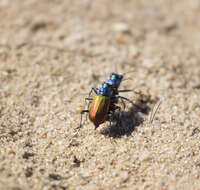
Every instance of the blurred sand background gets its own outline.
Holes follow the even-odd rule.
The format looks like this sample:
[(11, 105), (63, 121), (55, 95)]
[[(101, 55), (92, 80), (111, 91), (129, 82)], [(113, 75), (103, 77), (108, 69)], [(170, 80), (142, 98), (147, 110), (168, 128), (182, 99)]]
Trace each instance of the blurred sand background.
[[(128, 189), (133, 190), (139, 189), (160, 190), (200, 190), (200, 50), (200, 0), (194, 0), (159, 0), (113, 0), (62, 0), (0, 0), (0, 190), (25, 190), (29, 189), (38, 190), (79, 190), (83, 189), (94, 190)], [(87, 121), (78, 133), (76, 129), (80, 121), (80, 111), (87, 107), (84, 99), (92, 87), (99, 87), (103, 81), (107, 80), (111, 72), (124, 73), (131, 71), (124, 76), (131, 79), (123, 82), (120, 89), (130, 89), (141, 92), (142, 96), (134, 93), (122, 94), (133, 101), (137, 106), (132, 106), (127, 103), (127, 108), (123, 112), (119, 123), (114, 122), (110, 126), (108, 121), (95, 130), (91, 122)], [(162, 101), (151, 123), (150, 119), (152, 109)]]

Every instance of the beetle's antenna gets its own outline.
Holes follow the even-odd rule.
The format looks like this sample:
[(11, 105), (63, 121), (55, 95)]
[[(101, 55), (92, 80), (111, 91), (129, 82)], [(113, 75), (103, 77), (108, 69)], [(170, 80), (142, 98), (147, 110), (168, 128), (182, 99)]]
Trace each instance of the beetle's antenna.
[(115, 65), (115, 72), (118, 73), (117, 63), (113, 64)]
[(133, 71), (129, 71), (125, 73), (121, 74), (124, 75), (130, 73), (136, 72), (134, 69)]
[(121, 81), (132, 80), (134, 79), (131, 78), (126, 78)]

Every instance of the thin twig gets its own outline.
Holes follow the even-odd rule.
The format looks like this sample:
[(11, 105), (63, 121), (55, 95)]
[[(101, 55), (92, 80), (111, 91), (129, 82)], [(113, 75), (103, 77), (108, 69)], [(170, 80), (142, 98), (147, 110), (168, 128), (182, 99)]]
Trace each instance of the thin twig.
[[(162, 102), (161, 99), (153, 108), (151, 113), (149, 123), (152, 123), (156, 114), (156, 113), (158, 110)], [(155, 109), (155, 107), (156, 107), (156, 108)], [(154, 112), (154, 110), (155, 110), (155, 111)]]

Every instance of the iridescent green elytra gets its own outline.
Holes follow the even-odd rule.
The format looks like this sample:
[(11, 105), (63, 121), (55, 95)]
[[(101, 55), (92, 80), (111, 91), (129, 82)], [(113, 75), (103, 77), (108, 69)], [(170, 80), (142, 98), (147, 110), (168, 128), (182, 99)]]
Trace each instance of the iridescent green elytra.
[(102, 96), (97, 95), (96, 97), (95, 95), (89, 107), (89, 118), (94, 124), (96, 129), (100, 124), (101, 124), (105, 122), (108, 116), (109, 109), (110, 103), (110, 97)]

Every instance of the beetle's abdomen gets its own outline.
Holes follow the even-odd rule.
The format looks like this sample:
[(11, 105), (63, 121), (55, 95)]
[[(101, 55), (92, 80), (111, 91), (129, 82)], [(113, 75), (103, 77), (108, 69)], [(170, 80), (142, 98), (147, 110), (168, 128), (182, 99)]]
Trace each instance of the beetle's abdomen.
[(89, 119), (94, 123), (95, 127), (97, 127), (101, 124), (107, 119), (110, 103), (110, 97), (102, 96), (94, 96), (92, 103), (90, 104), (89, 111)]

